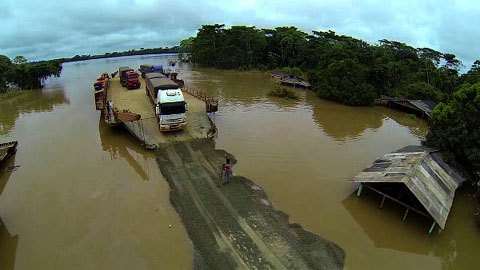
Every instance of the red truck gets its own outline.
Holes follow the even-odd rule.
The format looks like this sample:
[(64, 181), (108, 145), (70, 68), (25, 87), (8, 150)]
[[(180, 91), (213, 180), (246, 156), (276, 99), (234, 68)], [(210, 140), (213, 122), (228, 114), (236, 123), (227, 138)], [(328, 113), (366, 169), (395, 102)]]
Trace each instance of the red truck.
[(141, 84), (139, 78), (139, 74), (132, 69), (127, 67), (122, 67), (119, 69), (119, 73), (121, 84), (128, 89), (136, 89), (140, 88)]

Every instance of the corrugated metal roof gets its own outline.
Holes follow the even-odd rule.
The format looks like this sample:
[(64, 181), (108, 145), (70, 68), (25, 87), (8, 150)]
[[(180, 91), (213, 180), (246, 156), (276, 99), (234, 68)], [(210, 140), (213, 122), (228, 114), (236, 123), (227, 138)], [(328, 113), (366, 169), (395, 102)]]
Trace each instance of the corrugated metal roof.
[(410, 103), (419, 109), (423, 111), (429, 116), (430, 116), (433, 110), (436, 105), (436, 102), (428, 100), (409, 100)]
[(452, 169), (441, 159), (441, 155), (434, 150), (421, 146), (408, 146), (395, 152), (387, 154), (378, 159), (368, 168), (361, 172), (352, 179), (353, 182), (366, 183), (404, 183), (407, 187), (421, 203), (436, 222), (442, 229), (445, 227), (446, 221), (452, 204), (456, 189), (464, 180), (461, 176)]

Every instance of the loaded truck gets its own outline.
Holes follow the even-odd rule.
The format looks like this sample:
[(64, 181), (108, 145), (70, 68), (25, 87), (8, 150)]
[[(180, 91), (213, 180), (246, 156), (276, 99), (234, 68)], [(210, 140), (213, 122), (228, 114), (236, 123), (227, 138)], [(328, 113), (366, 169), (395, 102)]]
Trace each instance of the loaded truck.
[(147, 80), (149, 80), (155, 78), (166, 78), (166, 76), (161, 73), (146, 73), (144, 78)]
[(145, 78), (145, 75), (149, 73), (158, 73), (162, 72), (163, 68), (163, 66), (154, 65), (148, 64), (142, 64), (139, 69), (142, 78)]
[(129, 67), (120, 67), (118, 72), (119, 74), (121, 85), (127, 88), (128, 89), (136, 89), (140, 88), (141, 84), (139, 78), (139, 74)]
[(160, 132), (167, 131), (182, 130), (186, 128), (187, 120), (186, 114), (187, 106), (182, 91), (176, 83), (166, 78), (146, 78), (146, 92), (154, 108), (158, 123)]

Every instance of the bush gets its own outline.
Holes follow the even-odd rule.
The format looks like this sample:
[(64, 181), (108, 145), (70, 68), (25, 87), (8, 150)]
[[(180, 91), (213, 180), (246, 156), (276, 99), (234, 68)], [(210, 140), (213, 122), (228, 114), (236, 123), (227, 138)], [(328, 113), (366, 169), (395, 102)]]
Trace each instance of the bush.
[(294, 100), (298, 99), (298, 96), (291, 90), (290, 90), (283, 88), (278, 88), (274, 90), (273, 90), (268, 93), (268, 96), (272, 96), (277, 97), (288, 99), (294, 99)]

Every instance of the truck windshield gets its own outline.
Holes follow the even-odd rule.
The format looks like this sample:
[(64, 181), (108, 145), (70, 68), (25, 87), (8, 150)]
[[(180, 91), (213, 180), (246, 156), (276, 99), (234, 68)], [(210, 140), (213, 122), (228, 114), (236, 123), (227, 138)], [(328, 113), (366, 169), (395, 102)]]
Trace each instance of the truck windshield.
[(140, 76), (137, 74), (130, 74), (132, 75), (128, 75), (129, 80), (130, 79), (137, 78)]
[(186, 112), (184, 103), (183, 105), (167, 106), (161, 106), (160, 109), (160, 113), (163, 115), (177, 114), (184, 113)]

